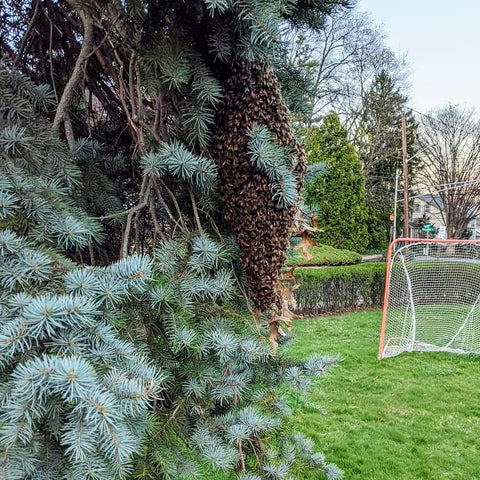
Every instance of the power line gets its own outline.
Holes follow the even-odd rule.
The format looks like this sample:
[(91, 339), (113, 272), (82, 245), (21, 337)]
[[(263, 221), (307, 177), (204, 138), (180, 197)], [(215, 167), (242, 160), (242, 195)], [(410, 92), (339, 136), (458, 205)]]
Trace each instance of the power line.
[[(455, 182), (448, 184), (442, 184), (425, 187), (431, 189), (435, 189), (437, 194), (444, 192), (471, 185), (480, 184), (480, 179), (478, 180), (467, 181), (461, 182)], [(430, 191), (429, 193), (421, 193), (414, 196), (410, 196), (410, 199), (420, 198), (428, 194), (433, 195)], [(436, 188), (440, 186), (444, 186), (447, 187), (438, 189)], [(404, 199), (400, 200), (399, 199), (399, 203), (404, 203)]]
[(421, 112), (417, 110), (412, 107), (406, 107), (413, 112), (418, 114), (433, 121), (438, 121), (434, 117), (429, 114), (422, 112)]

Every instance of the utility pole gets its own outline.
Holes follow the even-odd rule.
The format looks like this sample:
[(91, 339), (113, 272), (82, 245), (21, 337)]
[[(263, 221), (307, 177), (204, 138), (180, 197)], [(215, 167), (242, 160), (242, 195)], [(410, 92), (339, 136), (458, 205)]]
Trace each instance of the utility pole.
[(399, 178), (400, 172), (398, 168), (396, 169), (395, 182), (395, 188), (394, 203), (393, 224), (393, 231), (392, 238), (394, 242), (396, 240), (397, 220), (397, 212), (398, 194)]
[(402, 117), (401, 127), (402, 141), (402, 160), (403, 166), (404, 188), (404, 237), (408, 238), (410, 236), (409, 217), (409, 191), (408, 172), (407, 151), (406, 128), (406, 122), (405, 115), (403, 112)]

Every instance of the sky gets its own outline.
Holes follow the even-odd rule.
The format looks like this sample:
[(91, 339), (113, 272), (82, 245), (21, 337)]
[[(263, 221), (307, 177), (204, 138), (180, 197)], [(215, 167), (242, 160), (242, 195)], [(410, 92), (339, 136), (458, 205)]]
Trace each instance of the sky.
[(396, 52), (407, 52), (412, 74), (410, 78), (411, 90), (411, 106), (422, 112), (426, 112), (432, 108), (452, 103), (476, 108), (480, 113), (480, 0), (460, 0), (456, 2), (443, 0), (357, 0), (357, 10), (370, 12), (375, 23), (383, 24), (388, 34), (387, 44)]

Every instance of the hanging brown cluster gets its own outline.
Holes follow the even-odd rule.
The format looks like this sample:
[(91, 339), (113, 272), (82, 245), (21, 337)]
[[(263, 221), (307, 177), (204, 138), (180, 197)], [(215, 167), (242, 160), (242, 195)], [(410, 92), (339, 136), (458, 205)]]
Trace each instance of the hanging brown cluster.
[(240, 259), (244, 266), (250, 295), (261, 312), (267, 310), (274, 304), (281, 309), (281, 298), (276, 284), (284, 263), (287, 249), (294, 222), (296, 207), (281, 208), (274, 202), (268, 178), (250, 163), (248, 149), (250, 138), (247, 131), (254, 123), (264, 125), (276, 134), (278, 143), (290, 147), (296, 152), (298, 161), (295, 170), (298, 174), (300, 184), (305, 168), (305, 154), (295, 138), (290, 124), (288, 111), (283, 101), (278, 81), (274, 72), (258, 61), (246, 63), (232, 67), (232, 71), (225, 83), (225, 102), (217, 113), (216, 128), (212, 144), (212, 152), (219, 169), (219, 190), (226, 208), (226, 219), (236, 234), (240, 252)]

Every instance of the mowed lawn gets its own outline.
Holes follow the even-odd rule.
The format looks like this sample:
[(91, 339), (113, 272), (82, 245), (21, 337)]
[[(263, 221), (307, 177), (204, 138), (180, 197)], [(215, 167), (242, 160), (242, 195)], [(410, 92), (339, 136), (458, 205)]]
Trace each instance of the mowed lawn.
[(467, 480), (480, 479), (480, 358), (475, 356), (423, 353), (403, 354), (394, 358), (378, 361), (377, 354), (381, 314), (378, 310), (331, 317), (297, 320), (294, 327), (298, 340), (289, 348), (293, 355), (301, 359), (315, 352), (341, 355), (342, 361), (328, 376), (318, 380), (296, 410), (292, 427), (314, 438), (318, 448), (326, 454), (327, 460), (335, 463), (345, 471), (345, 479), (380, 480), (444, 479)]

